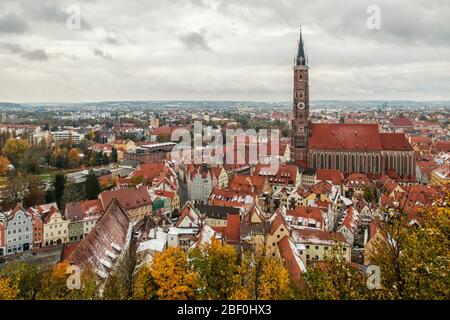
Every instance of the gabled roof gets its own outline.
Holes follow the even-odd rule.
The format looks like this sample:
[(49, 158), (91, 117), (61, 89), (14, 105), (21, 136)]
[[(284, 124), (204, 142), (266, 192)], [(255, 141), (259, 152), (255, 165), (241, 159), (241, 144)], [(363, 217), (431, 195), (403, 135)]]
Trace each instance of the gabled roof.
[(106, 279), (109, 274), (113, 270), (121, 255), (127, 250), (131, 239), (131, 224), (129, 218), (116, 199), (109, 204), (104, 214), (100, 219), (88, 235), (80, 243), (68, 257), (68, 262), (77, 266), (83, 271), (90, 271), (97, 274), (101, 279)]
[(294, 243), (286, 236), (279, 240), (277, 244), (281, 257), (289, 272), (291, 278), (296, 284), (300, 284), (303, 280), (302, 273), (306, 272), (306, 268), (299, 255)]

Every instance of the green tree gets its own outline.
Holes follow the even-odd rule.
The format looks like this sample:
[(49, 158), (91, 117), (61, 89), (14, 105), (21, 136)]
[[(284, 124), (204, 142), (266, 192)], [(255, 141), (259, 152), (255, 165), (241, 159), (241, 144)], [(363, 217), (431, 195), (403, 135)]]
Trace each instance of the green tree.
[(52, 184), (52, 190), (54, 194), (54, 200), (57, 204), (59, 209), (63, 207), (63, 199), (66, 182), (66, 176), (62, 173), (57, 173), (54, 177)]
[(101, 187), (95, 174), (93, 170), (90, 170), (85, 182), (85, 194), (88, 200), (96, 199), (101, 191)]

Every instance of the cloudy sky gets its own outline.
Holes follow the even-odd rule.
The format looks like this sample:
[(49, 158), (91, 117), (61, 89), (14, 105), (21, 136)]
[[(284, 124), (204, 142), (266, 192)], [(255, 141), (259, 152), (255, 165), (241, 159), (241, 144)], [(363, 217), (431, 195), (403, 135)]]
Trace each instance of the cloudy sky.
[[(296, 52), (299, 24), (303, 26), (305, 43), (310, 62), (310, 87), (312, 99), (381, 99), (450, 100), (450, 1), (446, 0), (244, 0), (0, 0), (0, 101), (19, 102), (69, 102), (119, 100), (163, 100), (170, 99), (287, 101), (292, 97), (292, 62)], [(380, 7), (381, 27), (378, 31), (367, 29), (367, 9), (371, 4)], [(70, 5), (77, 5), (81, 11), (81, 30), (71, 30), (67, 27)]]

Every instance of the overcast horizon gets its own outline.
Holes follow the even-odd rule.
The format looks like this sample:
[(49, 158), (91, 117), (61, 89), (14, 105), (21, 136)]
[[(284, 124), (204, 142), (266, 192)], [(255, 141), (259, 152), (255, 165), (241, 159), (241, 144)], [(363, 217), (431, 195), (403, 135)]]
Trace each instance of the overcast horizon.
[[(81, 103), (115, 101), (208, 101), (251, 101), (284, 102), (292, 99), (292, 63), (297, 50), (300, 22), (310, 65), (310, 97), (312, 101), (329, 100), (367, 100), (450, 101), (450, 2), (445, 0), (401, 0), (393, 2), (388, 0), (344, 0), (339, 2), (320, 0), (247, 1), (229, 0), (130, 0), (126, 1), (110, 0), (49, 0), (38, 2), (31, 0), (2, 0), (0, 7), (0, 101), (16, 103)], [(67, 26), (69, 4), (81, 8), (81, 30), (70, 30)], [(380, 7), (380, 30), (369, 30), (366, 25), (369, 15), (366, 10), (371, 4)]]

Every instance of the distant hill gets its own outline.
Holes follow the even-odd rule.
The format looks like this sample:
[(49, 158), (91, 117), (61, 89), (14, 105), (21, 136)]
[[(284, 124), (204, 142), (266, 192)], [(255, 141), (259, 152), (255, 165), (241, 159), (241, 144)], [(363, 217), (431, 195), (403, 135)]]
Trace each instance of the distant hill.
[(11, 108), (9, 109), (14, 108), (22, 108), (24, 107), (20, 104), (14, 103), (0, 102), (0, 109)]

